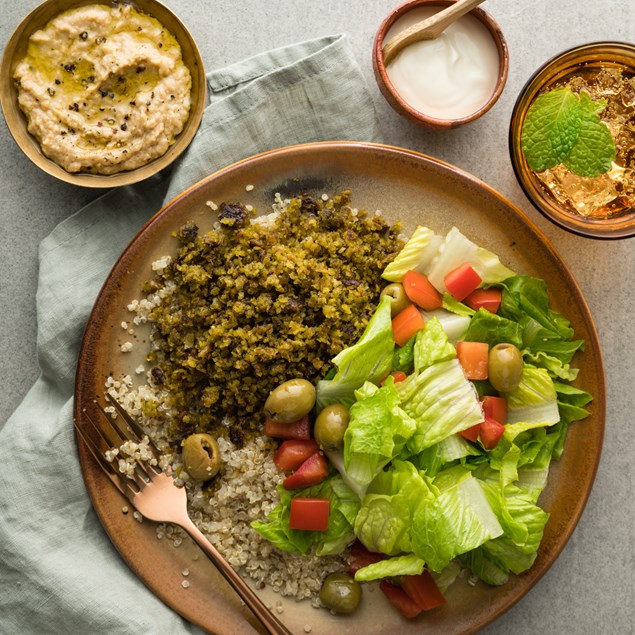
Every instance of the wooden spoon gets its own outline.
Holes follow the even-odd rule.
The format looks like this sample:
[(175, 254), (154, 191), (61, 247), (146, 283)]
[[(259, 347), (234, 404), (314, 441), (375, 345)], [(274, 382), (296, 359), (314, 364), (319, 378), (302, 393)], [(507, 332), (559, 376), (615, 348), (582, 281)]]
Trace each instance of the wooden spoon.
[(451, 5), (426, 19), (419, 22), (399, 33), (388, 41), (382, 48), (384, 64), (388, 65), (404, 47), (418, 41), (435, 39), (452, 23), (471, 10), (481, 4), (485, 0), (459, 0)]

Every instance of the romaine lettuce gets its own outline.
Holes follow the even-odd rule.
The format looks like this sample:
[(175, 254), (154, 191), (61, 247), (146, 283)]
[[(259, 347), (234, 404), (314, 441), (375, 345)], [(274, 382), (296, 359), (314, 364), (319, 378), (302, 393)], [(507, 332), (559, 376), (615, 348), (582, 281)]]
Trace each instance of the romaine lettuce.
[(350, 421), (344, 436), (344, 465), (348, 479), (356, 484), (362, 491), (391, 460), (398, 455), (414, 432), (416, 425), (412, 418), (400, 408), (398, 396), (393, 382), (387, 382), (384, 386), (378, 389), (372, 394), (353, 404), (350, 409)]
[(348, 406), (354, 401), (354, 391), (367, 381), (375, 383), (379, 383), (391, 370), (394, 346), (390, 306), (392, 298), (384, 297), (380, 302), (359, 341), (354, 345), (343, 350), (332, 360), (338, 370), (333, 379), (319, 381), (317, 387), (317, 402), (319, 410), (332, 403), (342, 403)]
[[(359, 498), (342, 480), (338, 474), (330, 477), (321, 483), (306, 489), (290, 491), (279, 487), (280, 502), (267, 517), (267, 521), (255, 521), (250, 525), (276, 547), (284, 551), (306, 554), (314, 548), (317, 555), (327, 555), (340, 553), (354, 541), (353, 525), (360, 505)], [(308, 531), (289, 529), (289, 518), (291, 501), (294, 497), (330, 499), (329, 525), (327, 531)]]
[(437, 363), (411, 375), (405, 380), (395, 385), (401, 399), (403, 410), (416, 421), (416, 430), (406, 445), (410, 454), (416, 454), (452, 435), (483, 421), (482, 409), (474, 387), (466, 378), (457, 359)]
[(434, 233), (431, 229), (422, 226), (418, 226), (413, 233), (411, 237), (393, 261), (389, 263), (382, 274), (382, 277), (393, 282), (401, 282), (405, 274), (409, 269), (424, 274), (433, 258), (437, 255), (439, 247), (443, 241), (442, 237)]

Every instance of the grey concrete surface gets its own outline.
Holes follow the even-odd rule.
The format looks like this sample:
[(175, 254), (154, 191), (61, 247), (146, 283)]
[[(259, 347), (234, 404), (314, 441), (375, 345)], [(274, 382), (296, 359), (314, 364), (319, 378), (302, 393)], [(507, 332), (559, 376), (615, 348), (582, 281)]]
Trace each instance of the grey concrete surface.
[[(574, 634), (583, 635), (635, 633), (635, 472), (633, 374), (635, 327), (633, 300), (635, 293), (635, 239), (612, 242), (593, 241), (571, 235), (548, 223), (528, 202), (515, 179), (507, 148), (508, 123), (516, 97), (533, 70), (551, 56), (574, 45), (599, 40), (635, 41), (635, 3), (631, 0), (488, 0), (483, 7), (498, 21), (508, 41), (511, 56), (509, 79), (500, 101), (484, 118), (463, 128), (447, 132), (435, 132), (415, 127), (400, 117), (385, 103), (374, 82), (371, 64), (371, 47), (374, 33), (384, 16), (399, 3), (395, 0), (316, 1), (309, 0), (163, 0), (174, 9), (196, 37), (209, 70), (268, 49), (326, 34), (348, 33), (358, 62), (368, 81), (387, 143), (421, 151), (456, 165), (480, 177), (516, 204), (545, 232), (572, 271), (587, 300), (599, 334), (607, 373), (607, 422), (604, 449), (596, 482), (583, 516), (566, 548), (544, 578), (514, 607), (481, 632), (490, 635)], [(38, 243), (62, 220), (98, 194), (61, 183), (38, 170), (16, 147), (3, 120), (0, 124), (0, 382), (0, 427), (20, 402), (39, 373), (36, 355), (36, 295)], [(38, 0), (0, 1), (0, 42), (3, 48), (16, 25), (36, 5)]]

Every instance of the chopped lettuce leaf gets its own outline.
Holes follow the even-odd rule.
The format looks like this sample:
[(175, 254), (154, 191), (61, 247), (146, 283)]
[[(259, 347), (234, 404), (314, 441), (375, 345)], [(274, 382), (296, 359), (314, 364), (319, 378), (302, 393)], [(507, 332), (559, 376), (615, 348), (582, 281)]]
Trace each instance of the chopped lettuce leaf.
[(484, 544), (482, 548), (490, 554), (507, 569), (517, 574), (521, 573), (531, 567), (535, 559), (549, 514), (536, 505), (533, 497), (522, 489), (513, 485), (508, 485), (503, 490), (498, 486), (484, 482), (483, 487), (489, 502), (504, 530), (504, 535)]
[(501, 586), (507, 583), (509, 578), (509, 572), (490, 554), (485, 551), (480, 547), (460, 556), (460, 561), (471, 570), (473, 574), (488, 584), (495, 586)]
[(483, 420), (482, 409), (473, 385), (466, 379), (457, 358), (434, 364), (420, 372), (416, 372), (403, 381), (395, 385), (401, 399), (403, 410), (416, 421), (416, 428), (407, 445), (410, 454), (416, 454), (452, 435), (475, 425)]
[(436, 476), (438, 472), (446, 468), (450, 465), (464, 458), (472, 456), (482, 456), (483, 452), (474, 445), (468, 442), (458, 434), (455, 434), (450, 436), (438, 443), (424, 450), (409, 459), (413, 462), (430, 477)]
[(435, 318), (439, 321), (450, 342), (454, 344), (461, 339), (468, 327), (470, 322), (470, 315), (475, 312), (467, 306), (466, 308), (472, 313), (463, 315), (444, 308), (438, 309), (431, 311), (421, 311), (427, 321)]
[(350, 421), (344, 436), (344, 462), (347, 478), (356, 484), (362, 491), (387, 464), (400, 453), (408, 439), (413, 435), (416, 425), (412, 418), (400, 408), (398, 396), (393, 382), (388, 382), (369, 396), (353, 404), (350, 409)]
[(394, 352), (393, 357), (392, 370), (397, 371), (399, 370), (409, 374), (414, 370), (414, 347), (416, 339), (416, 334), (415, 334), (401, 347), (396, 346)]
[(456, 357), (456, 350), (453, 345), (449, 343), (448, 338), (439, 321), (436, 317), (426, 321), (424, 328), (417, 333), (414, 348), (414, 367), (416, 371), (421, 371), (435, 363), (440, 362), (447, 361)]
[(367, 582), (380, 579), (387, 577), (394, 577), (406, 575), (418, 575), (422, 573), (425, 565), (424, 561), (413, 553), (409, 554), (388, 558), (366, 566), (358, 570), (355, 574), (355, 580), (359, 582)]
[(446, 291), (442, 297), (442, 308), (459, 316), (469, 318), (473, 316), (475, 312), (475, 310), (459, 301)]
[(488, 311), (480, 307), (471, 320), (463, 339), (467, 341), (485, 342), (489, 344), (490, 348), (500, 343), (507, 343), (515, 345), (519, 350), (523, 345), (522, 335), (523, 331), (519, 324), (515, 322)]
[(508, 430), (509, 424), (520, 423), (537, 423), (545, 425), (551, 425), (557, 423), (560, 419), (557, 402), (555, 386), (547, 371), (541, 368), (535, 368), (525, 365), (519, 386), (513, 391), (507, 395), (508, 403)]
[(515, 275), (513, 271), (501, 264), (499, 258), (491, 252), (478, 246), (462, 234), (457, 228), (453, 227), (446, 236), (437, 256), (432, 263), (427, 274), (429, 280), (438, 291), (444, 294), (447, 290), (444, 281), (446, 275), (464, 263), (470, 264), (477, 272), (484, 283), (493, 283), (502, 281)]
[(378, 307), (358, 342), (354, 345), (343, 350), (332, 360), (338, 370), (333, 379), (319, 381), (317, 387), (317, 402), (319, 410), (332, 403), (342, 403), (350, 407), (354, 399), (354, 391), (368, 381), (378, 384), (391, 370), (394, 347), (394, 343), (390, 307), (391, 301), (390, 297), (383, 297)]
[(533, 366), (545, 368), (551, 377), (571, 381), (575, 380), (578, 374), (579, 370), (575, 368), (571, 368), (568, 363), (563, 363), (561, 360), (542, 351), (536, 351), (535, 354), (530, 351), (523, 351), (523, 356), (525, 360), (530, 362)]
[(405, 274), (409, 270), (413, 270), (423, 274), (427, 269), (429, 264), (436, 255), (443, 240), (441, 236), (435, 234), (431, 229), (422, 226), (418, 226), (413, 233), (411, 237), (393, 261), (389, 263), (382, 274), (384, 279), (394, 282), (401, 282)]
[(379, 474), (372, 482), (362, 503), (354, 525), (355, 535), (369, 550), (391, 556), (411, 552), (411, 534), (412, 518), (416, 509), (435, 496), (422, 476), (410, 462), (395, 460), (390, 469)]
[(488, 541), (501, 535), (503, 530), (490, 505), (478, 480), (465, 470), (466, 476), (461, 478), (459, 483), (442, 491), (433, 502), (420, 505), (413, 516), (412, 535), (412, 551), (424, 560), (427, 566), (434, 571), (440, 572), (457, 556), (478, 547)]
[[(328, 555), (340, 553), (354, 541), (353, 523), (360, 505), (359, 497), (342, 481), (340, 475), (330, 477), (321, 483), (306, 489), (290, 491), (279, 486), (280, 502), (267, 517), (267, 521), (255, 521), (250, 524), (254, 529), (275, 546), (284, 551), (308, 554), (314, 547), (317, 555)], [(294, 497), (330, 499), (329, 525), (327, 531), (314, 531), (294, 530), (289, 528), (289, 518), (291, 501)]]

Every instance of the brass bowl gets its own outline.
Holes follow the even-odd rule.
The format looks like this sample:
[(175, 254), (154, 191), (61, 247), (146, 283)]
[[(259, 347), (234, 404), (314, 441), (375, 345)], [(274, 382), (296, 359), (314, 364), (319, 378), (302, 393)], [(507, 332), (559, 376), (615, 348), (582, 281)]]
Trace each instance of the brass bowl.
[(579, 72), (592, 70), (596, 67), (621, 68), (635, 75), (635, 45), (629, 43), (613, 42), (595, 42), (570, 49), (552, 58), (535, 71), (521, 91), (514, 107), (510, 123), (509, 136), (509, 149), (514, 170), (520, 185), (529, 199), (540, 213), (553, 223), (576, 235), (597, 239), (621, 239), (635, 236), (635, 207), (611, 218), (595, 218), (583, 216), (567, 209), (545, 190), (535, 173), (528, 166), (521, 145), (521, 135), (527, 111), (539, 93), (556, 83)]
[(494, 90), (489, 99), (477, 110), (469, 115), (459, 118), (452, 118), (444, 119), (431, 116), (416, 109), (402, 97), (388, 76), (382, 50), (387, 36), (391, 28), (398, 20), (411, 11), (422, 7), (435, 6), (439, 11), (454, 3), (450, 0), (408, 0), (390, 13), (381, 24), (375, 35), (372, 52), (372, 62), (376, 81), (383, 96), (396, 112), (412, 122), (429, 128), (442, 130), (454, 128), (475, 120), (491, 109), (501, 95), (507, 81), (509, 64), (509, 53), (507, 43), (497, 22), (488, 14), (480, 8), (473, 9), (467, 14), (479, 20), (486, 28), (494, 41), (498, 53), (499, 65), (497, 78)]
[(0, 102), (9, 131), (20, 148), (36, 165), (49, 175), (71, 184), (94, 188), (107, 188), (132, 184), (147, 178), (167, 167), (186, 149), (198, 129), (206, 103), (207, 90), (204, 66), (199, 50), (192, 36), (177, 16), (168, 8), (156, 0), (135, 0), (131, 3), (136, 9), (157, 19), (175, 37), (181, 48), (183, 60), (190, 71), (192, 80), (192, 103), (189, 117), (182, 131), (164, 155), (136, 169), (109, 175), (101, 175), (82, 172), (70, 173), (43, 154), (38, 141), (27, 131), (27, 121), (18, 104), (18, 93), (13, 77), (15, 67), (26, 53), (29, 39), (34, 32), (45, 27), (48, 22), (63, 11), (93, 4), (113, 4), (102, 0), (46, 0), (29, 14), (18, 26), (6, 46), (0, 68)]

